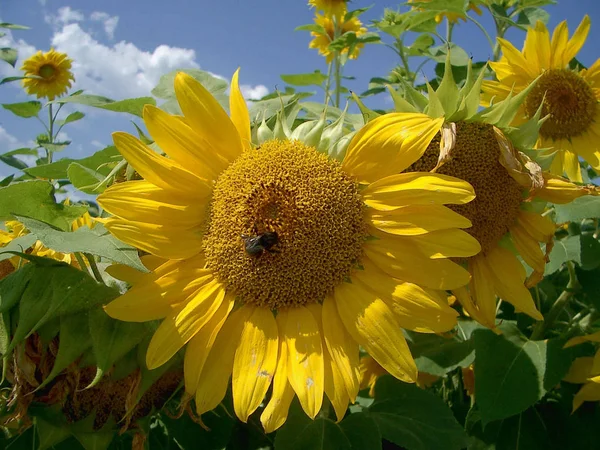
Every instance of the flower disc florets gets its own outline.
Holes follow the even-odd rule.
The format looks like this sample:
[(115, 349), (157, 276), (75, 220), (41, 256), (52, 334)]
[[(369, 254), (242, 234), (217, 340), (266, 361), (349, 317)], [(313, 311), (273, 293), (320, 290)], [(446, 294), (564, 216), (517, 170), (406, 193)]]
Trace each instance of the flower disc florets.
[[(472, 227), (465, 230), (480, 242), (483, 254), (494, 247), (514, 223), (519, 213), (523, 197), (523, 189), (499, 162), (500, 149), (491, 124), (459, 122), (456, 125), (456, 142), (450, 160), (437, 169), (437, 173), (449, 175), (465, 180), (473, 186), (477, 197), (472, 202), (462, 205), (447, 205), (453, 210), (469, 219), (473, 223)], [(406, 170), (426, 172), (432, 170), (437, 164), (440, 151), (440, 135), (438, 134), (432, 141), (421, 159)]]
[(566, 139), (579, 135), (588, 130), (595, 117), (598, 102), (589, 84), (579, 75), (571, 70), (563, 69), (546, 70), (527, 97), (525, 103), (525, 109), (528, 116), (532, 118), (543, 101), (542, 117), (551, 114), (541, 127), (540, 134), (545, 138), (556, 139)]
[[(222, 173), (215, 185), (208, 228), (204, 243), (207, 264), (244, 302), (276, 308), (319, 301), (347, 276), (360, 257), (365, 234), (363, 207), (357, 184), (343, 171), (338, 163), (297, 141), (268, 141), (255, 151), (247, 151)], [(268, 232), (277, 234), (277, 244), (254, 255), (246, 251), (246, 237), (259, 236)]]

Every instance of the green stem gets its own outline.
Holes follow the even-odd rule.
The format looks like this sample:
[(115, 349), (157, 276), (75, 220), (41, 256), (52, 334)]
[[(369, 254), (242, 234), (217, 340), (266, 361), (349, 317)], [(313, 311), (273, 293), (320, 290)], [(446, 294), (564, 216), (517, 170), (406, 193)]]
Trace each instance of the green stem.
[(580, 285), (577, 279), (573, 262), (569, 260), (566, 264), (569, 272), (569, 281), (566, 288), (560, 295), (552, 306), (550, 310), (545, 317), (544, 321), (538, 322), (535, 326), (530, 339), (533, 340), (537, 340), (542, 338), (547, 330), (554, 324), (567, 305), (577, 289), (579, 289)]
[(86, 264), (80, 252), (74, 252), (74, 255), (79, 265), (81, 270), (86, 272), (89, 274)]
[(341, 55), (339, 52), (336, 52), (334, 57), (335, 59), (334, 73), (335, 85), (335, 99), (334, 106), (339, 109), (341, 92), (340, 93), (341, 85), (341, 65), (340, 61)]
[(398, 38), (397, 41), (397, 46), (398, 52), (406, 74), (406, 76), (414, 87), (414, 82), (416, 78), (416, 71), (414, 76), (411, 75), (408, 58), (405, 53), (402, 39)]
[(446, 28), (446, 43), (449, 45), (452, 39), (452, 33), (454, 24), (448, 19), (446, 18), (447, 27)]
[(331, 78), (333, 66), (333, 62), (330, 62), (328, 65), (327, 78), (325, 88), (325, 99), (324, 101), (325, 105), (328, 105), (331, 98), (330, 92), (331, 82)]
[[(48, 108), (49, 118), (48, 133), (49, 131), (49, 139), (50, 143), (54, 143), (54, 139), (53, 135), (54, 127), (53, 105), (54, 104), (50, 104)], [(49, 165), (52, 161), (52, 152), (51, 152), (46, 149), (46, 156), (47, 162)]]
[(95, 261), (93, 255), (86, 253), (84, 253), (84, 255), (88, 261), (93, 274), (97, 281), (103, 284), (104, 284), (104, 281)]

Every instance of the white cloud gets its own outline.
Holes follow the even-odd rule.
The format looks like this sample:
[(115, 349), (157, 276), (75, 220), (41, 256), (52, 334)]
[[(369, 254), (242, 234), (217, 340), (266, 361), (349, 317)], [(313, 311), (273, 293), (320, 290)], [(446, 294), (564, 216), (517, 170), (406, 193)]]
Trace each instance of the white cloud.
[(26, 146), (20, 142), (19, 139), (12, 135), (4, 128), (0, 125), (0, 154), (12, 150), (23, 147)]
[(59, 27), (73, 22), (80, 22), (85, 19), (84, 15), (79, 11), (71, 9), (72, 8), (68, 6), (58, 8), (57, 14), (46, 14), (43, 19), (49, 24), (55, 27)]
[(47, 2), (47, 0), (39, 0), (39, 2), (41, 6), (45, 6)]
[(97, 21), (102, 22), (105, 33), (111, 41), (114, 37), (114, 33), (116, 28), (118, 24), (119, 18), (118, 16), (110, 16), (108, 13), (95, 11), (90, 16), (91, 21)]
[(101, 149), (105, 147), (106, 146), (99, 141), (97, 140), (93, 140), (89, 143), (94, 147)]
[(57, 135), (55, 141), (56, 142), (61, 142), (70, 141), (72, 140), (70, 136), (65, 132), (64, 131), (60, 131)]
[(240, 89), (245, 99), (249, 99), (254, 100), (259, 99), (263, 97), (269, 93), (269, 91), (267, 87), (263, 85), (249, 86), (251, 85), (240, 85)]

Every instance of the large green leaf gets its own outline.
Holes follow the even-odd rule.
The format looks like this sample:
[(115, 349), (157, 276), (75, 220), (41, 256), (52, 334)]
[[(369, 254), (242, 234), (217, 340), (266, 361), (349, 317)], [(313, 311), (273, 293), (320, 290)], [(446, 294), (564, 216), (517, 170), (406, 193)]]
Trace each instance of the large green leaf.
[(55, 202), (54, 195), (54, 189), (51, 184), (45, 181), (28, 181), (26, 182), (14, 183), (6, 187), (0, 188), (0, 220), (13, 220), (15, 215), (24, 216), (45, 222), (65, 231), (70, 230), (72, 222), (86, 212), (88, 208), (81, 206), (68, 206)]
[(120, 241), (109, 233), (101, 224), (97, 224), (92, 230), (86, 227), (79, 228), (73, 232), (64, 232), (56, 229), (43, 222), (25, 217), (19, 217), (19, 221), (47, 247), (60, 252), (65, 253), (84, 252), (93, 254), (117, 263), (125, 264), (143, 272), (148, 271), (141, 262), (136, 249)]
[(286, 74), (280, 75), (281, 79), (285, 82), (291, 85), (296, 86), (312, 86), (310, 85), (321, 86), (327, 79), (327, 75), (323, 73), (318, 70), (312, 73), (294, 74)]
[(72, 162), (67, 169), (67, 174), (69, 179), (75, 188), (88, 194), (96, 195), (102, 193), (106, 188), (107, 178), (102, 174), (84, 166), (76, 162)]
[(558, 223), (577, 222), (587, 218), (600, 218), (600, 197), (594, 196), (584, 196), (578, 198), (567, 204), (561, 205), (555, 205), (555, 211), (556, 213), (555, 222)]
[(351, 414), (345, 417), (340, 424), (341, 427), (347, 439), (350, 441), (352, 450), (377, 450), (382, 448), (382, 439), (376, 422), (372, 416), (368, 413), (358, 412), (360, 413)]
[(71, 164), (75, 162), (82, 166), (98, 172), (105, 176), (109, 174), (112, 166), (122, 159), (118, 151), (115, 146), (109, 146), (84, 159), (75, 160), (68, 158), (61, 159), (53, 163), (29, 168), (24, 171), (28, 174), (35, 177), (54, 179), (64, 179), (68, 178), (68, 169)]
[(165, 414), (160, 414), (160, 420), (167, 430), (170, 438), (174, 440), (177, 446), (171, 448), (190, 449), (217, 450), (225, 449), (232, 436), (234, 428), (235, 420), (226, 412), (224, 408), (217, 408), (213, 411), (203, 415), (202, 420), (209, 431), (206, 430), (194, 423), (186, 413), (178, 419), (172, 418)]
[(0, 48), (0, 58), (8, 63), (12, 66), (15, 67), (16, 61), (17, 61), (18, 53), (16, 49), (12, 48)]
[(105, 97), (85, 94), (81, 94), (79, 95), (73, 95), (55, 100), (54, 103), (71, 103), (80, 104), (116, 112), (122, 112), (131, 114), (140, 117), (142, 117), (143, 106), (147, 104), (155, 105), (156, 103), (153, 97), (144, 97), (127, 99), (116, 101)]
[(3, 108), (22, 118), (27, 118), (36, 117), (41, 109), (42, 105), (40, 101), (29, 101), (25, 102), (8, 104), (2, 104)]
[(60, 126), (80, 120), (85, 117), (85, 114), (81, 112), (77, 111), (71, 113), (63, 120), (57, 120), (56, 123)]
[(466, 446), (466, 435), (448, 407), (440, 398), (411, 384), (406, 384), (387, 375), (378, 379), (375, 386), (375, 402), (367, 409), (368, 413), (374, 420), (382, 437), (391, 442), (408, 450), (459, 450)]

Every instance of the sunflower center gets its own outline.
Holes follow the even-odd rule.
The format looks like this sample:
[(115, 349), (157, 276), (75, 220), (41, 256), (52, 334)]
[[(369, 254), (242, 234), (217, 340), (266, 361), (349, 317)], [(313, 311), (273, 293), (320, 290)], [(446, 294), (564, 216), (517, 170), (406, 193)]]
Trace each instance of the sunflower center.
[(361, 257), (365, 231), (362, 202), (356, 183), (342, 171), (338, 163), (297, 141), (268, 141), (257, 150), (245, 152), (221, 174), (215, 185), (208, 229), (204, 241), (204, 249), (208, 267), (216, 271), (218, 277), (230, 287), (242, 301), (274, 309), (320, 301), (341, 281), (349, 275), (351, 269)]
[(51, 78), (55, 75), (56, 71), (56, 68), (51, 64), (45, 64), (40, 67), (40, 68), (38, 72), (39, 76), (45, 79), (47, 79)]
[(528, 95), (525, 102), (525, 109), (528, 116), (533, 117), (543, 100), (542, 117), (551, 114), (541, 127), (540, 133), (542, 137), (556, 140), (573, 138), (588, 130), (595, 117), (597, 105), (597, 100), (589, 84), (579, 75), (571, 70), (563, 69), (553, 69), (547, 71), (542, 75), (533, 89)]
[[(491, 250), (508, 231), (518, 216), (522, 199), (522, 188), (499, 162), (500, 149), (491, 124), (458, 122), (455, 148), (451, 151), (452, 159), (438, 168), (437, 173), (453, 176), (468, 182), (473, 186), (477, 198), (466, 205), (446, 205), (451, 209), (472, 221), (472, 227), (465, 230), (480, 242), (483, 254)], [(405, 171), (412, 172), (420, 171), (425, 172), (432, 170), (436, 166), (440, 150), (440, 135), (438, 134), (431, 143), (422, 157)]]

